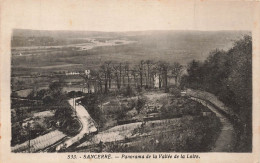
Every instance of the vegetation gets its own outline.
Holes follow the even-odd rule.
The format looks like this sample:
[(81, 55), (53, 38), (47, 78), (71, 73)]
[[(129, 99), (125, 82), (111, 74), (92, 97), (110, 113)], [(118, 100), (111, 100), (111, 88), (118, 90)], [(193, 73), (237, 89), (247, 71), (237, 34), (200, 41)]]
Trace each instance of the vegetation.
[(99, 105), (103, 97), (101, 96), (96, 95), (98, 94), (87, 94), (84, 98), (80, 99), (81, 103), (87, 110), (90, 115), (93, 119), (99, 126), (100, 127), (102, 127), (105, 121), (105, 118), (101, 107), (99, 107)]
[[(79, 122), (75, 119), (74, 114), (70, 106), (67, 101), (67, 97), (62, 91), (62, 86), (61, 82), (54, 82), (50, 84), (49, 89), (38, 90), (40, 91), (34, 90), (25, 98), (19, 99), (12, 99), (12, 114), (11, 112), (12, 118), (11, 117), (12, 125), (12, 137), (11, 144), (13, 145), (22, 143), (30, 139), (36, 138), (37, 136), (45, 134), (55, 129), (59, 129), (69, 135), (76, 134), (80, 126)], [(40, 112), (45, 112), (43, 111), (55, 112), (55, 115), (51, 116), (46, 116), (34, 117), (34, 114)], [(12, 97), (18, 97), (14, 93)]]
[(167, 152), (171, 151), (178, 152), (208, 152), (214, 147), (214, 143), (217, 138), (221, 127), (218, 119), (213, 113), (211, 116), (205, 117), (191, 116), (187, 116), (182, 118), (166, 120), (162, 120), (155, 122), (147, 123), (136, 129), (133, 133), (134, 137), (127, 137), (123, 140), (119, 141), (107, 142), (100, 142), (100, 143), (83, 150), (81, 151), (87, 152), (91, 151), (92, 152)]
[[(246, 31), (236, 31), (232, 32), (222, 31), (217, 32), (183, 31), (149, 31), (145, 32), (129, 33), (132, 36), (128, 36), (128, 33), (109, 33), (105, 32), (97, 34), (94, 37), (107, 35), (111, 38), (95, 38), (98, 42), (101, 39), (121, 39), (137, 41), (137, 42), (125, 45), (97, 47), (89, 50), (81, 51), (72, 50), (75, 47), (65, 47), (61, 49), (48, 49), (47, 52), (44, 46), (44, 52), (38, 53), (34, 52), (34, 50), (28, 50), (28, 54), (36, 54), (38, 55), (24, 56), (12, 56), (12, 74), (28, 74), (36, 72), (41, 73), (52, 73), (52, 71), (65, 71), (63, 70), (75, 71), (81, 69), (89, 69), (94, 66), (98, 66), (103, 62), (111, 60), (119, 62), (124, 62), (135, 63), (141, 60), (152, 60), (156, 62), (160, 60), (170, 62), (170, 64), (177, 62), (183, 65), (194, 59), (204, 60), (210, 51), (215, 48), (224, 49), (230, 48), (232, 45), (232, 40), (236, 40), (243, 34), (249, 33)], [(76, 32), (64, 32), (65, 34), (58, 34), (63, 32), (61, 31), (44, 31), (45, 35), (40, 31), (26, 31), (14, 31), (13, 36), (24, 36), (28, 35), (28, 37), (47, 35), (52, 37), (61, 36), (64, 38), (73, 36), (75, 38), (79, 37), (80, 38), (84, 37), (88, 38), (94, 36), (91, 34), (79, 34)], [(45, 66), (49, 66), (52, 65), (65, 65), (64, 67), (47, 69), (39, 67)], [(83, 64), (80, 66), (66, 66), (68, 63), (73, 64)], [(19, 48), (17, 48), (17, 53), (19, 54)], [(16, 49), (12, 44), (12, 49)]]
[[(71, 136), (77, 133), (80, 128), (80, 123), (77, 119), (74, 111), (66, 100), (70, 98), (85, 96), (78, 100), (88, 111), (97, 124), (100, 131), (119, 125), (136, 122), (142, 122), (141, 126), (134, 130), (132, 134), (137, 135), (140, 139), (126, 137), (122, 142), (101, 143), (96, 147), (99, 151), (116, 152), (137, 151), (158, 152), (174, 151), (183, 152), (198, 152), (209, 151), (218, 135), (220, 124), (214, 113), (202, 114), (209, 111), (206, 107), (181, 95), (181, 89), (190, 88), (205, 90), (214, 94), (237, 113), (241, 122), (237, 127), (236, 131), (241, 132), (238, 141), (243, 142), (238, 151), (248, 151), (251, 146), (252, 128), (251, 124), (252, 118), (252, 38), (247, 36), (236, 42), (232, 48), (228, 42), (223, 41), (223, 36), (214, 36), (203, 33), (192, 34), (193, 32), (186, 34), (182, 32), (159, 32), (154, 34), (125, 36), (121, 34), (117, 35), (118, 39), (126, 39), (137, 41), (131, 44), (116, 46), (98, 47), (88, 50), (78, 51), (71, 47), (63, 47), (59, 49), (48, 47), (49, 53), (37, 52), (43, 49), (26, 49), (26, 53), (37, 53), (37, 55), (17, 56), (12, 56), (12, 90), (23, 90), (29, 87), (31, 93), (26, 97), (21, 98), (16, 92), (12, 92), (12, 145), (20, 143), (54, 129), (58, 129)], [(11, 46), (57, 45), (84, 42), (89, 41), (75, 39), (68, 42), (63, 39), (41, 36), (35, 37), (15, 37)], [(78, 77), (83, 79), (76, 85), (88, 87), (88, 94), (79, 91), (63, 92), (64, 83), (63, 79), (66, 71), (81, 71), (90, 69), (90, 76), (82, 73)], [(55, 110), (54, 116), (41, 120), (31, 118), (34, 112)], [(175, 123), (163, 123), (159, 125), (146, 123), (153, 120), (163, 121), (170, 118)], [(29, 128), (23, 128), (24, 123), (32, 120), (37, 129), (32, 129), (29, 134)], [(208, 55), (200, 55), (206, 53), (213, 47), (225, 48), (230, 50), (215, 50)], [(47, 89), (37, 90), (36, 86), (44, 83), (50, 83)], [(21, 40), (36, 39), (35, 44), (21, 44)], [(96, 39), (102, 42), (115, 39), (114, 37)], [(232, 34), (224, 33), (225, 38), (237, 38)], [(199, 60), (203, 60), (208, 56), (205, 61), (190, 60), (190, 55)], [(12, 51), (19, 54), (19, 48)], [(191, 61), (187, 66), (183, 66), (187, 61)], [(19, 80), (19, 76), (25, 76), (24, 78)], [(215, 37), (219, 39), (209, 41)], [(91, 92), (91, 85), (95, 91)], [(215, 44), (207, 44), (211, 41)], [(64, 65), (59, 67), (54, 65)]]
[(149, 90), (156, 88), (164, 89), (165, 93), (169, 91), (169, 87), (173, 85), (173, 82), (169, 83), (169, 80), (173, 79), (178, 87), (179, 80), (181, 75), (184, 68), (180, 63), (176, 62), (172, 64), (167, 62), (161, 61), (156, 62), (151, 60), (142, 60), (137, 64), (125, 62), (107, 61), (100, 66), (94, 70), (91, 70), (91, 78), (86, 77), (86, 84), (91, 83), (94, 85), (96, 93), (101, 93), (108, 94), (110, 91), (115, 93), (115, 89), (118, 94), (122, 94), (129, 97), (134, 96), (141, 93), (144, 89)]
[(74, 135), (78, 133), (80, 129), (81, 125), (80, 123), (75, 116), (75, 113), (73, 109), (68, 107), (63, 107), (65, 108), (59, 108), (56, 110), (54, 118), (56, 123), (54, 124), (58, 129), (62, 131), (68, 135)]
[(245, 144), (238, 148), (245, 150), (250, 150), (252, 133), (252, 38), (249, 36), (244, 36), (244, 38), (240, 40), (235, 42), (234, 46), (230, 49), (228, 51), (218, 50), (213, 51), (206, 61), (202, 62), (197, 61), (193, 60), (188, 66), (187, 70), (188, 74), (182, 78), (182, 87), (185, 87), (197, 89), (202, 89), (212, 93), (218, 96), (221, 101), (222, 101), (236, 112), (242, 122), (242, 123), (238, 129), (237, 128), (238, 132), (242, 132), (244, 136), (239, 139)]

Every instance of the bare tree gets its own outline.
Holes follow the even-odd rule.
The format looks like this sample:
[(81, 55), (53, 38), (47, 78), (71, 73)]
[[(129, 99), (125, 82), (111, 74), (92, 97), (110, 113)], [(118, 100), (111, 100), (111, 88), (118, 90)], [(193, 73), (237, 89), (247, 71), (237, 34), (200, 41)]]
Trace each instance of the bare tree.
[(90, 73), (90, 77), (91, 75), (94, 79), (96, 84), (94, 85), (97, 85), (97, 88), (95, 88), (99, 90), (95, 90), (95, 92), (99, 92), (102, 93), (102, 73), (101, 69), (99, 70), (92, 70)]
[(137, 86), (137, 73), (136, 75), (137, 70), (136, 67), (133, 67), (131, 70), (131, 76), (133, 76), (134, 80), (134, 84), (136, 88)]
[(112, 72), (111, 61), (105, 62), (107, 65), (107, 70), (108, 82), (109, 90), (111, 88), (112, 74)]
[(157, 68), (155, 64), (153, 64), (150, 70), (150, 85), (153, 89), (155, 85), (155, 77), (157, 74)]
[(170, 67), (169, 63), (165, 62), (161, 62), (163, 61), (159, 62), (159, 65), (163, 79), (164, 83), (164, 86), (165, 92), (168, 92), (168, 72)]
[(162, 71), (161, 62), (160, 61), (156, 63), (155, 70), (155, 74), (158, 76), (159, 88), (163, 87), (162, 86), (162, 78), (163, 80), (162, 75)]
[(113, 67), (114, 77), (115, 75), (117, 85), (117, 89), (120, 89), (121, 84), (120, 81), (120, 65), (118, 64), (114, 64)]
[(174, 62), (171, 69), (172, 71), (172, 75), (173, 75), (175, 79), (175, 83), (177, 87), (178, 86), (178, 82), (183, 71), (183, 67), (180, 63), (176, 62)]
[(126, 62), (124, 68), (125, 76), (127, 76), (127, 85), (129, 88), (130, 84), (130, 71), (129, 64), (130, 63)]
[(104, 63), (101, 67), (101, 73), (104, 75), (102, 76), (104, 79), (105, 89), (105, 93), (109, 92), (108, 91), (108, 84), (111, 83), (111, 66), (110, 68), (111, 61), (108, 61)]
[(122, 63), (119, 63), (119, 82), (121, 84), (119, 84), (121, 88), (122, 75)]
[(140, 83), (141, 89), (143, 87), (143, 83), (144, 69), (144, 64), (145, 64), (143, 60), (141, 60), (138, 66), (138, 70), (140, 79)]
[(146, 80), (146, 84), (149, 88), (151, 83), (151, 82), (150, 78), (151, 74), (150, 70), (151, 72), (152, 61), (150, 60), (146, 60), (145, 62), (147, 67), (147, 71)]

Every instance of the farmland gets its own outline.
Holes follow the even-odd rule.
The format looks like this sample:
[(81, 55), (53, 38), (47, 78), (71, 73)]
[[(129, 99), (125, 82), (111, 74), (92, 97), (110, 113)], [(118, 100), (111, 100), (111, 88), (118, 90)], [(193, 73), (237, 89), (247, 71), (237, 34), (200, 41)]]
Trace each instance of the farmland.
[[(76, 70), (89, 68), (93, 68), (108, 60), (120, 61), (121, 62), (128, 61), (133, 63), (144, 59), (151, 59), (156, 61), (160, 60), (178, 62), (185, 64), (193, 59), (204, 60), (213, 49), (227, 49), (231, 47), (233, 43), (233, 41), (241, 37), (249, 32), (244, 31), (238, 32), (229, 32), (225, 31), (221, 32), (206, 32), (192, 31), (188, 32), (180, 31), (149, 31), (147, 32), (140, 32), (118, 33), (109, 35), (109, 37), (101, 38), (96, 35), (94, 37), (86, 34), (86, 39), (92, 37), (93, 41), (90, 48), (82, 48), (88, 43), (64, 45), (65, 46), (59, 45), (58, 47), (40, 46), (19, 47), (13, 46), (12, 51), (13, 55), (12, 60), (12, 66), (13, 74), (26, 74), (35, 72), (42, 73), (50, 73), (51, 71)], [(122, 44), (113, 45), (121, 39)], [(54, 66), (53, 69), (46, 69), (46, 66)], [(24, 48), (27, 52), (24, 55), (23, 53)], [(34, 50), (41, 51), (35, 53)], [(82, 64), (80, 65), (70, 65), (72, 64)], [(68, 67), (62, 66), (60, 65), (68, 65)], [(102, 43), (107, 41), (109, 43)], [(77, 50), (81, 47), (80, 51)], [(28, 53), (31, 55), (26, 55)]]

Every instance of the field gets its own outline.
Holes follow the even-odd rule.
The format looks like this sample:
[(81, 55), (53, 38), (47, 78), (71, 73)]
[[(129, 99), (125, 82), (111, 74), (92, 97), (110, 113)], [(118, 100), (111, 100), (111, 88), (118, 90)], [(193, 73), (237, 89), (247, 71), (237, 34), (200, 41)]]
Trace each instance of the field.
[[(127, 61), (131, 63), (135, 63), (143, 59), (149, 59), (157, 61), (161, 60), (173, 62), (179, 62), (184, 65), (193, 59), (204, 60), (209, 54), (209, 52), (215, 49), (222, 49), (226, 50), (232, 46), (234, 41), (240, 38), (245, 34), (249, 33), (245, 31), (237, 31), (235, 32), (229, 31), (207, 32), (193, 31), (148, 31), (144, 32), (135, 32), (113, 33), (115, 34), (108, 33), (109, 37), (104, 37), (104, 33), (95, 35), (92, 47), (87, 49), (82, 48), (78, 52), (78, 45), (72, 44), (59, 45), (59, 49), (50, 47), (44, 45), (36, 47), (32, 45), (26, 48), (29, 55), (14, 55), (21, 53), (25, 47), (18, 47), (12, 46), (13, 52), (15, 53), (12, 58), (12, 74), (18, 75), (38, 72), (39, 73), (49, 73), (52, 71), (69, 71), (89, 69), (93, 69), (104, 61), (111, 60), (122, 62)], [(34, 53), (35, 49), (39, 51), (39, 49), (48, 50), (48, 51), (40, 53)], [(93, 35), (85, 34), (86, 39), (93, 38)], [(113, 44), (118, 42), (118, 39), (126, 43), (118, 44)], [(102, 43), (108, 41), (108, 43)], [(82, 46), (85, 44), (79, 44)]]

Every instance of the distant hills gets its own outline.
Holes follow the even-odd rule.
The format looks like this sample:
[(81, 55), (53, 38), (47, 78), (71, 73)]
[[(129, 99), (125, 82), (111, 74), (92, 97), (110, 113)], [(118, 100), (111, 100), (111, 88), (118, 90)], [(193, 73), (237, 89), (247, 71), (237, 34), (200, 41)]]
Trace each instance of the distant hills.
[(105, 36), (114, 36), (118, 34), (119, 33), (113, 32), (108, 32), (90, 31), (78, 31), (60, 30), (39, 30), (21, 29), (15, 29), (14, 28), (12, 37), (45, 37), (62, 38), (77, 38), (88, 37)]
[(247, 34), (249, 35), (252, 33), (249, 31), (230, 31), (226, 30), (220, 31), (203, 31), (183, 30), (157, 30), (137, 31), (116, 32), (91, 31), (79, 31), (59, 30), (41, 30), (21, 29), (14, 29), (13, 32), (13, 37), (17, 36), (24, 37), (44, 37), (65, 38), (73, 38), (92, 37), (96, 37), (101, 36), (105, 37), (126, 36), (148, 35), (165, 35), (163, 34), (186, 35), (194, 36), (203, 35), (218, 35), (220, 34), (226, 36), (231, 36), (231, 35), (235, 36)]

